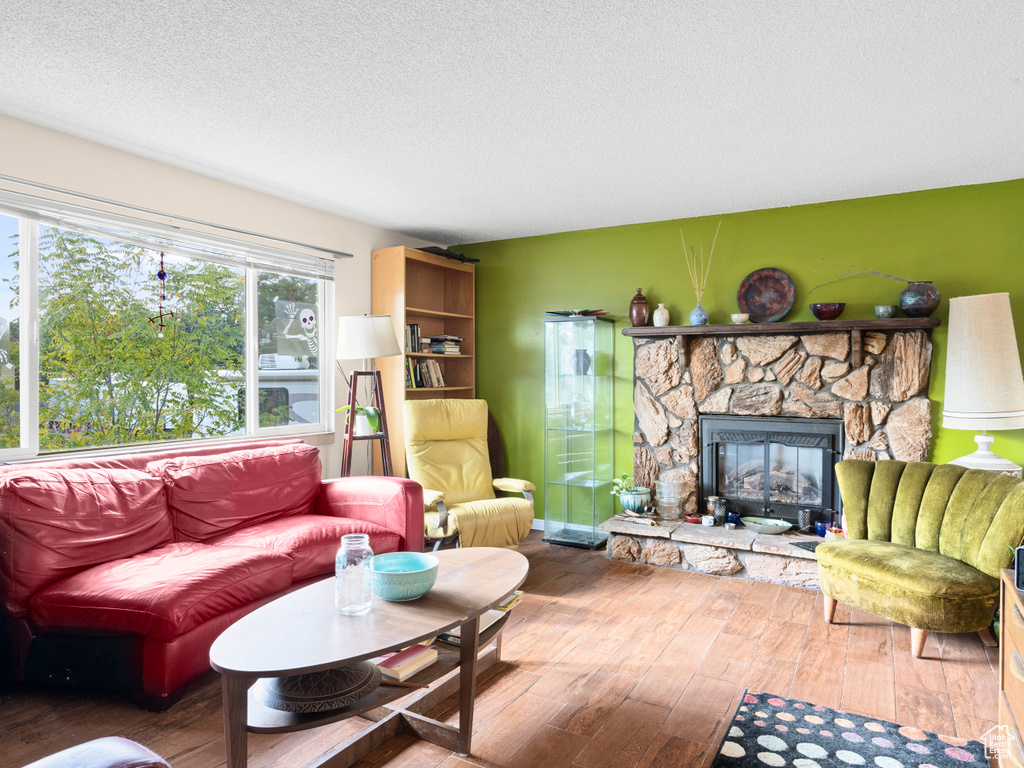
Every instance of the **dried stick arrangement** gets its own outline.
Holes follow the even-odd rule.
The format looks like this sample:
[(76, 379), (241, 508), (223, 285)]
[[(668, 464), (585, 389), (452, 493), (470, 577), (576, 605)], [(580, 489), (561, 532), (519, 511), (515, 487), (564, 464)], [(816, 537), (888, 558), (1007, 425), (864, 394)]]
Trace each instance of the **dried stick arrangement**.
[[(911, 283), (911, 280), (892, 275), (875, 270), (848, 263), (843, 261), (832, 259), (825, 260), (852, 267), (860, 271), (843, 275), (820, 283), (812, 288), (809, 293), (825, 285), (853, 277), (868, 275), (881, 277), (894, 280), (900, 282)], [(839, 270), (817, 270), (821, 272), (829, 271), (834, 272), (839, 272)]]
[(706, 265), (705, 266), (703, 248), (701, 247), (699, 253), (695, 253), (693, 249), (687, 246), (681, 227), (680, 232), (686, 263), (698, 304), (700, 304), (704, 294), (719, 230), (721, 225), (721, 220), (717, 227)]

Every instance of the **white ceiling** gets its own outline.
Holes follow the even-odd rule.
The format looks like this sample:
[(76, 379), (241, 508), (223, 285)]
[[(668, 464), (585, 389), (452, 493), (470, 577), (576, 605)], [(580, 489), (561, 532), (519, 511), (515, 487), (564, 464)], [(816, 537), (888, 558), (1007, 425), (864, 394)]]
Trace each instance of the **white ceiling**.
[(0, 112), (374, 225), (447, 244), (487, 240), (807, 203), (1024, 177), (1024, 1), (1012, 0), (369, 0), (1, 0), (0, 5)]

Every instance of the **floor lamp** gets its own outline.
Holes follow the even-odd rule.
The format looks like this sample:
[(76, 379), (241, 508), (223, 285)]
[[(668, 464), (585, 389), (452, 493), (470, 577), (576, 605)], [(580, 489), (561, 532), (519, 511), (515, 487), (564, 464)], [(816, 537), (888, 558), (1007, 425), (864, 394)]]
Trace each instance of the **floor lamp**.
[[(380, 441), (382, 462), (385, 475), (393, 475), (385, 405), (380, 375), (375, 366), (375, 358), (402, 354), (390, 317), (386, 315), (376, 316), (363, 315), (339, 317), (338, 338), (336, 356), (339, 361), (362, 359), (369, 370), (352, 371), (349, 376), (348, 416), (346, 420), (344, 435), (341, 477), (350, 477), (353, 441), (361, 439)], [(359, 379), (364, 377), (371, 379), (370, 404), (378, 410), (380, 421), (378, 432), (368, 435), (355, 435), (357, 409), (357, 386)]]
[(1008, 430), (1024, 428), (1024, 383), (1008, 293), (950, 298), (950, 309), (943, 419), (943, 428), (982, 431), (975, 438), (979, 450), (948, 463), (972, 468), (989, 470), (1020, 477), (1022, 467), (995, 454), (990, 448), (994, 438), (986, 433), (990, 430)]

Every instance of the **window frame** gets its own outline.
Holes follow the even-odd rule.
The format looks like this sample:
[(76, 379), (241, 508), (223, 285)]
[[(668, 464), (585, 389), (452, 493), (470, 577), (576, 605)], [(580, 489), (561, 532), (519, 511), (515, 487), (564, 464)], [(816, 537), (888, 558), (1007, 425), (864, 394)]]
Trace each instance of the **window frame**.
[[(132, 226), (137, 223), (145, 237), (153, 237), (162, 225), (135, 218), (97, 212), (78, 230), (72, 220), (55, 221), (44, 211), (38, 215), (32, 214), (32, 197), (3, 190), (0, 194), (0, 214), (15, 218), (19, 221), (19, 312), (20, 446), (0, 449), (0, 462), (59, 459), (79, 455), (131, 453), (184, 444), (243, 441), (330, 433), (334, 430), (335, 415), (332, 408), (334, 387), (334, 313), (333, 260), (260, 245), (257, 259), (251, 259), (254, 243), (211, 235), (206, 246), (223, 252), (233, 242), (237, 250), (227, 259), (243, 271), (245, 416), (242, 432), (236, 434), (92, 447), (41, 453), (39, 432), (40, 338), (39, 290), (40, 286), (40, 227), (54, 226), (95, 235), (97, 223), (112, 230), (104, 236), (116, 241), (118, 230), (133, 234)], [(317, 305), (321, 320), (317, 332), (317, 342), (324, 353), (318, 356), (319, 422), (263, 427), (259, 426), (259, 394), (258, 275), (261, 271), (315, 279), (317, 286)], [(224, 259), (205, 258), (195, 249), (204, 245), (204, 233), (189, 232), (184, 248), (167, 247), (195, 260), (224, 264)], [(283, 262), (276, 269), (272, 258), (279, 251)], [(13, 196), (18, 198), (18, 205), (9, 205)], [(163, 243), (153, 242), (152, 247), (159, 250)], [(307, 261), (310, 268), (301, 267)]]

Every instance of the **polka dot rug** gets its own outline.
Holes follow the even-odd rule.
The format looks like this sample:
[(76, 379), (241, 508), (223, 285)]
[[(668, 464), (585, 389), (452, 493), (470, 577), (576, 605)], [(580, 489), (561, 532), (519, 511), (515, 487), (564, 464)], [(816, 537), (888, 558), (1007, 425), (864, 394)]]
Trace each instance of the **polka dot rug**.
[(881, 720), (840, 712), (824, 707), (767, 694), (746, 691), (711, 768), (764, 768), (768, 767), (819, 768), (866, 766), (873, 768), (987, 768), (989, 764), (984, 743), (939, 735)]

